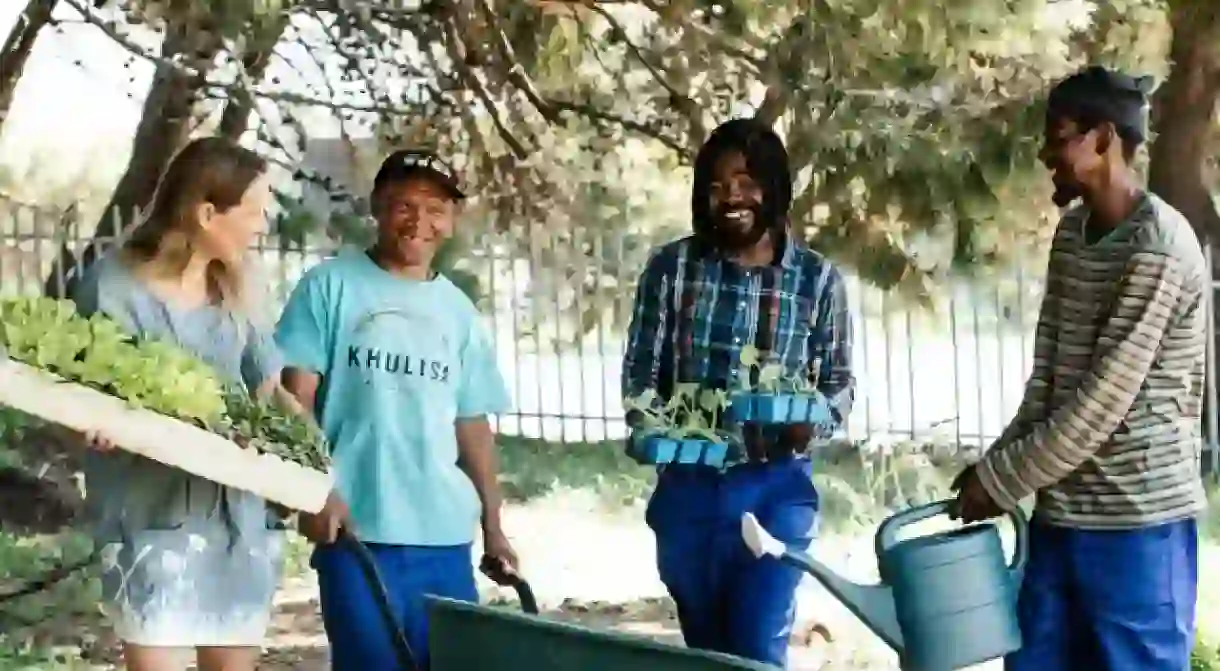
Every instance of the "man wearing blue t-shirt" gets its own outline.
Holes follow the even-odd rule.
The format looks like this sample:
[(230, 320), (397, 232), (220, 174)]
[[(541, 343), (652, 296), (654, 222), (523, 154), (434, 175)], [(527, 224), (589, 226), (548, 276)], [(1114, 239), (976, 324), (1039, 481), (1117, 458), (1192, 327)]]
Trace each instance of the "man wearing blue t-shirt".
[[(372, 249), (346, 251), (308, 271), (294, 290), (278, 326), (277, 340), (287, 360), (285, 383), (305, 407), (313, 409), (332, 446), (335, 486), (349, 504), (356, 533), (370, 547), (416, 657), (427, 666), (424, 594), (477, 601), (471, 549), (476, 529), (481, 521), (485, 554), (514, 570), (518, 561), (501, 527), (494, 438), (487, 416), (508, 410), (509, 400), (491, 345), (470, 299), (431, 266), (438, 246), (451, 236), (462, 192), (449, 167), (431, 152), (399, 151), (388, 157), (375, 177), (371, 201), (379, 238)], [(368, 586), (352, 553), (333, 545), (338, 530), (332, 521), (321, 517), (302, 520), (302, 531), (319, 544), (311, 560), (319, 578), (324, 624), (331, 647), (332, 669), (347, 671), (396, 668), (397, 663)]]

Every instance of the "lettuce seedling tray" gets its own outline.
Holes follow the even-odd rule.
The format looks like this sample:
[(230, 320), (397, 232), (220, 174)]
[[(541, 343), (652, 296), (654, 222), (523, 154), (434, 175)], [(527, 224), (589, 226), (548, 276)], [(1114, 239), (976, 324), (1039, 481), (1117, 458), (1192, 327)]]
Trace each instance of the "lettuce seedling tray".
[(333, 485), (332, 478), (326, 473), (286, 461), (273, 455), (244, 448), (212, 432), (158, 413), (132, 407), (123, 400), (5, 357), (0, 357), (0, 404), (79, 432), (96, 431), (113, 441), (119, 449), (145, 457), (223, 485), (251, 492), (293, 510), (316, 513), (322, 509)]
[(733, 455), (734, 451), (729, 444), (705, 439), (685, 438), (681, 439), (668, 437), (662, 434), (651, 434), (637, 437), (632, 442), (632, 458), (641, 463), (651, 465), (686, 464), (723, 468)]
[(824, 425), (833, 423), (833, 419), (822, 395), (815, 393), (770, 393), (740, 392), (731, 396), (728, 412), (728, 420), (739, 423), (750, 422), (766, 425), (785, 424), (805, 424)]

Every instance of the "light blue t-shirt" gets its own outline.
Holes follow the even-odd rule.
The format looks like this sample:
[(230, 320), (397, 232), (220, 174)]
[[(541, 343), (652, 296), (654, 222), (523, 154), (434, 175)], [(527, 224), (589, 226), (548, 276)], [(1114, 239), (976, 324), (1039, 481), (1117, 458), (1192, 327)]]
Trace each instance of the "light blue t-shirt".
[(493, 349), (473, 303), (443, 275), (428, 281), (411, 281), (383, 271), (362, 250), (347, 250), (309, 270), (294, 290), (279, 323), (276, 338), (289, 366), (322, 373), (315, 412), (331, 444), (336, 487), (350, 506), (357, 533), (363, 541), (388, 544), (444, 546), (473, 542), (482, 508), (472, 482), (459, 468), (455, 421), (508, 411), (510, 400)]

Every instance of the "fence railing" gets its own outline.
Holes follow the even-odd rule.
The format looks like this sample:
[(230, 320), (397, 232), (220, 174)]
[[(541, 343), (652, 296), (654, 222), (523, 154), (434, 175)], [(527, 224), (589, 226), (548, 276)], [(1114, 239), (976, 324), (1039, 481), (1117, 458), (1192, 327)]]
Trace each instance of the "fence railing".
[[(935, 313), (906, 306), (896, 298), (849, 277), (849, 294), (855, 321), (854, 365), (858, 381), (857, 403), (849, 423), (850, 438), (882, 444), (908, 440), (976, 446), (995, 437), (1017, 408), (1028, 371), (1032, 329), (1040, 292), (1039, 280), (1016, 274), (1000, 282), (951, 288)], [(480, 279), (481, 307), (495, 339), (499, 360), (513, 397), (515, 412), (496, 418), (500, 432), (576, 444), (624, 436), (623, 410), (618, 393), (624, 322), (640, 263), (592, 261), (615, 267), (612, 296), (601, 310), (573, 310), (589, 293), (575, 289), (545, 263), (508, 252), (503, 245), (490, 244), (472, 253), (462, 266)], [(48, 211), (0, 199), (0, 293), (42, 293), (56, 260), (66, 249), (78, 257), (89, 242), (70, 213)], [(265, 238), (252, 250), (262, 263), (269, 295), (268, 317), (274, 318), (303, 271), (333, 252), (333, 247), (285, 250), (277, 238)], [(116, 235), (98, 239), (103, 248), (114, 247)]]

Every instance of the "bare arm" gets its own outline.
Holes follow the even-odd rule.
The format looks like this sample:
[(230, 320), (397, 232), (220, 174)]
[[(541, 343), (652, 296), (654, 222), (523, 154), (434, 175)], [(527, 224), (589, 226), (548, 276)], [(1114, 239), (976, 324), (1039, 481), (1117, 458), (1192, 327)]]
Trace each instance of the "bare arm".
[(317, 412), (316, 396), (322, 380), (321, 371), (328, 371), (333, 357), (334, 343), (330, 327), (331, 303), (324, 274), (310, 270), (293, 291), (281, 317), (276, 334), (277, 343), (287, 362), (277, 380), (282, 389), (270, 391), (277, 397), (291, 395), (306, 416), (312, 416)]
[[(316, 407), (315, 403), (317, 391), (321, 382), (322, 376), (315, 372), (293, 367), (286, 367), (282, 373), (282, 383), (276, 383), (270, 392), (278, 402), (295, 414), (317, 424), (317, 420), (312, 409)], [(322, 511), (317, 515), (302, 514), (298, 523), (301, 533), (314, 542), (333, 543), (337, 539), (340, 527), (354, 528), (350, 512), (346, 503), (336, 492), (332, 491)]]
[(274, 382), (273, 387), (269, 392), (275, 400), (297, 415), (315, 419), (313, 410), (316, 406), (316, 396), (323, 376), (315, 372), (293, 367), (288, 367), (283, 370), (282, 381), (268, 381)]
[(459, 453), (458, 466), (472, 481), (480, 499), (482, 508), (482, 527), (485, 534), (496, 534), (502, 532), (501, 517), (502, 495), (498, 479), (499, 464), (493, 432), (486, 416), (459, 418), (455, 425)]

